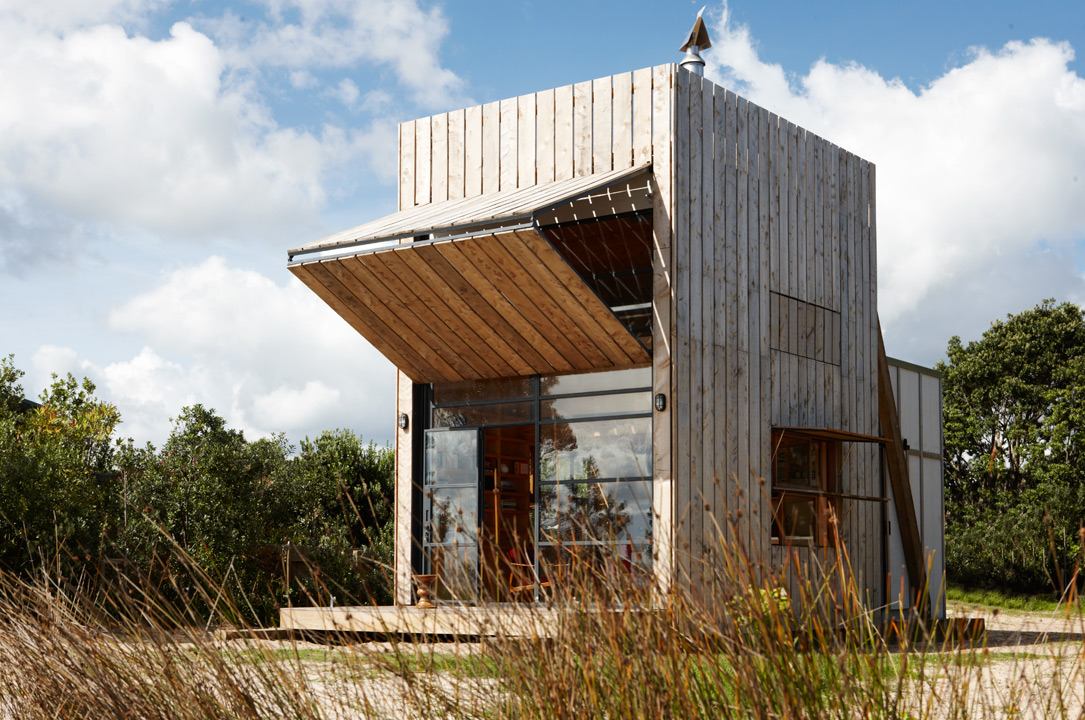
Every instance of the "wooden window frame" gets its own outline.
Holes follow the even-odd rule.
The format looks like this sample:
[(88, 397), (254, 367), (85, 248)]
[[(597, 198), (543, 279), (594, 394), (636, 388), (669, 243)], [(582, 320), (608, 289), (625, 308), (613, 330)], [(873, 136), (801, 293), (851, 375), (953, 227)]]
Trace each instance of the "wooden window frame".
[[(772, 430), (771, 494), (772, 506), (772, 544), (803, 545), (822, 547), (833, 546), (836, 542), (836, 528), (832, 518), (839, 517), (839, 501), (837, 483), (840, 452), (840, 444), (837, 440), (809, 435), (800, 435), (780, 430)], [(797, 446), (806, 446), (807, 472), (813, 476), (812, 481), (789, 482), (791, 476), (779, 478), (781, 453)], [(781, 515), (788, 503), (809, 501), (812, 505), (809, 534), (799, 535), (785, 532), (789, 521), (782, 519)], [(815, 461), (813, 450), (816, 446), (817, 450)], [(797, 518), (793, 517), (790, 522), (795, 523)]]

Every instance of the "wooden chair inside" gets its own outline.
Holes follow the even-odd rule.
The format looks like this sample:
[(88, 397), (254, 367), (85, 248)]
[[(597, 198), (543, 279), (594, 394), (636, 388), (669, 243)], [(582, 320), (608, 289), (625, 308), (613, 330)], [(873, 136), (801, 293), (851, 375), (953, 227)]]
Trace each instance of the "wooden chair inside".
[[(508, 550), (509, 557), (508, 564), (510, 572), (508, 583), (508, 589), (511, 594), (533, 593), (536, 586), (536, 577), (533, 559), (525, 556), (523, 558), (515, 547)], [(538, 587), (551, 587), (550, 580), (544, 576), (539, 579)]]

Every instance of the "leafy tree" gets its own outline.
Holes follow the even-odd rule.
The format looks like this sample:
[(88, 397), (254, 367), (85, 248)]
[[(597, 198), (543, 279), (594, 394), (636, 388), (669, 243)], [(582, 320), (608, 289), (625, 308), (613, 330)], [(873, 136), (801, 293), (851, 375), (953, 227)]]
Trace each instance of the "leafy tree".
[[(393, 530), (393, 456), (390, 449), (364, 444), (350, 431), (324, 432), (314, 441), (304, 440), (297, 458), (281, 435), (249, 442), (212, 411), (198, 405), (183, 410), (161, 451), (122, 444), (117, 455), (118, 475), (127, 493), (128, 520), (120, 544), (139, 567), (152, 569), (156, 582), (170, 584), (182, 593), (197, 583), (190, 575), (192, 559), (228, 590), (238, 592), (263, 620), (271, 619), (275, 602), (328, 603), (332, 595), (344, 600), (389, 602), (391, 595), (386, 569), (392, 560)], [(288, 543), (300, 548), (315, 574), (293, 579), (284, 597), (284, 552)]]
[(18, 412), (20, 403), (23, 397), (23, 390), (19, 382), (24, 373), (14, 366), (14, 356), (10, 355), (5, 358), (0, 358), (0, 412), (6, 417)]
[(185, 595), (198, 583), (191, 575), (193, 561), (227, 590), (236, 593), (265, 617), (270, 611), (281, 569), (280, 548), (287, 538), (292, 515), (290, 505), (289, 446), (281, 435), (248, 443), (240, 431), (227, 428), (224, 420), (212, 411), (199, 405), (184, 407), (160, 453), (149, 446), (139, 449), (125, 443), (118, 452), (117, 465), (126, 496), (127, 519), (118, 543), (137, 564)]
[[(272, 620), (276, 602), (328, 602), (332, 594), (343, 600), (390, 602), (393, 549), (393, 454), (391, 448), (365, 444), (351, 431), (324, 432), (314, 440), (305, 440), (297, 457), (282, 435), (249, 441), (212, 410), (199, 405), (183, 408), (163, 448), (110, 439), (120, 419), (116, 408), (95, 398), (93, 383), (70, 376), (55, 379), (37, 407), (22, 402), (21, 374), (12, 357), (0, 358), (0, 567), (27, 574), (45, 562), (69, 576), (84, 571), (96, 578), (101, 558), (121, 558), (120, 566), (177, 598), (193, 602), (195, 610), (210, 613), (209, 600), (194, 593), (204, 571), (263, 621)], [(303, 549), (317, 572), (283, 590), (284, 548), (290, 543)]]
[(1085, 317), (1080, 306), (1048, 300), (1033, 309), (994, 322), (978, 341), (963, 344), (957, 336), (950, 340), (946, 360), (937, 366), (943, 372), (945, 439), (947, 530), (947, 569), (958, 581), (982, 585), (997, 585), (1032, 593), (1068, 583), (1081, 551), (1081, 526), (1085, 513)]
[[(302, 440), (299, 456), (294, 460), (295, 490), (300, 494), (294, 504), (300, 511), (294, 526), (293, 542), (316, 552), (318, 558), (329, 567), (337, 570), (336, 584), (346, 593), (361, 601), (391, 602), (391, 569), (394, 553), (394, 453), (390, 447), (378, 447), (373, 441), (364, 446), (361, 439), (349, 430), (324, 431), (316, 440)], [(349, 558), (349, 568), (343, 566), (342, 561)]]
[(86, 378), (80, 383), (70, 374), (61, 379), (54, 375), (52, 384), (40, 397), (40, 407), (21, 407), (22, 389), (17, 382), (23, 373), (15, 368), (12, 355), (0, 361), (0, 561), (10, 569), (26, 569), (40, 562), (59, 563), (70, 570), (97, 556), (108, 532), (106, 520), (114, 511), (111, 436), (120, 419), (117, 408), (94, 397), (95, 385)]

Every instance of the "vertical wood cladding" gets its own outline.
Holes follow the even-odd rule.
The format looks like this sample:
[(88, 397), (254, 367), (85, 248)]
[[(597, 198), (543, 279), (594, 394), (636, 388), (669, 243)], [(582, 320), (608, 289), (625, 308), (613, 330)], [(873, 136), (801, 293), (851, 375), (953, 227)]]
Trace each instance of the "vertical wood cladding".
[[(829, 560), (831, 549), (805, 546), (788, 550), (771, 541), (771, 427), (776, 426), (826, 427), (878, 436), (875, 360), (877, 324), (873, 165), (698, 76), (678, 70), (676, 99), (674, 235), (672, 248), (674, 299), (672, 386), (674, 412), (675, 536), (678, 578), (696, 593), (722, 560), (714, 555), (731, 521), (752, 558), (787, 574), (795, 592), (795, 564)], [(840, 505), (840, 533), (870, 603), (881, 603), (883, 545), (880, 503), (844, 499)], [(844, 443), (838, 491), (853, 496), (879, 497), (883, 494), (875, 444)]]
[[(399, 209), (481, 195), (634, 166), (649, 161), (661, 168), (661, 152), (670, 152), (673, 103), (659, 98), (672, 96), (675, 65), (664, 65), (404, 122), (399, 127)], [(667, 131), (665, 139), (654, 129), (660, 126)]]

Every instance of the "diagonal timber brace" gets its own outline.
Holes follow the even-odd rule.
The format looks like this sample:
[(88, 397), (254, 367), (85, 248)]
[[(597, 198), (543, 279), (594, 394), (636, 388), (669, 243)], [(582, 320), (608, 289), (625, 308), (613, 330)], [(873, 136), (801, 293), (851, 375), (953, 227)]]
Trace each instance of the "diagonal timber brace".
[(901, 437), (899, 417), (893, 392), (886, 353), (879, 321), (878, 330), (878, 366), (879, 380), (878, 387), (879, 417), (883, 436), (888, 439), (885, 449), (890, 480), (895, 500), (898, 525), (901, 536), (907, 571), (913, 594), (913, 606), (922, 617), (928, 617), (930, 609), (928, 600), (926, 570), (923, 554), (923, 547), (909, 481), (907, 460)]

